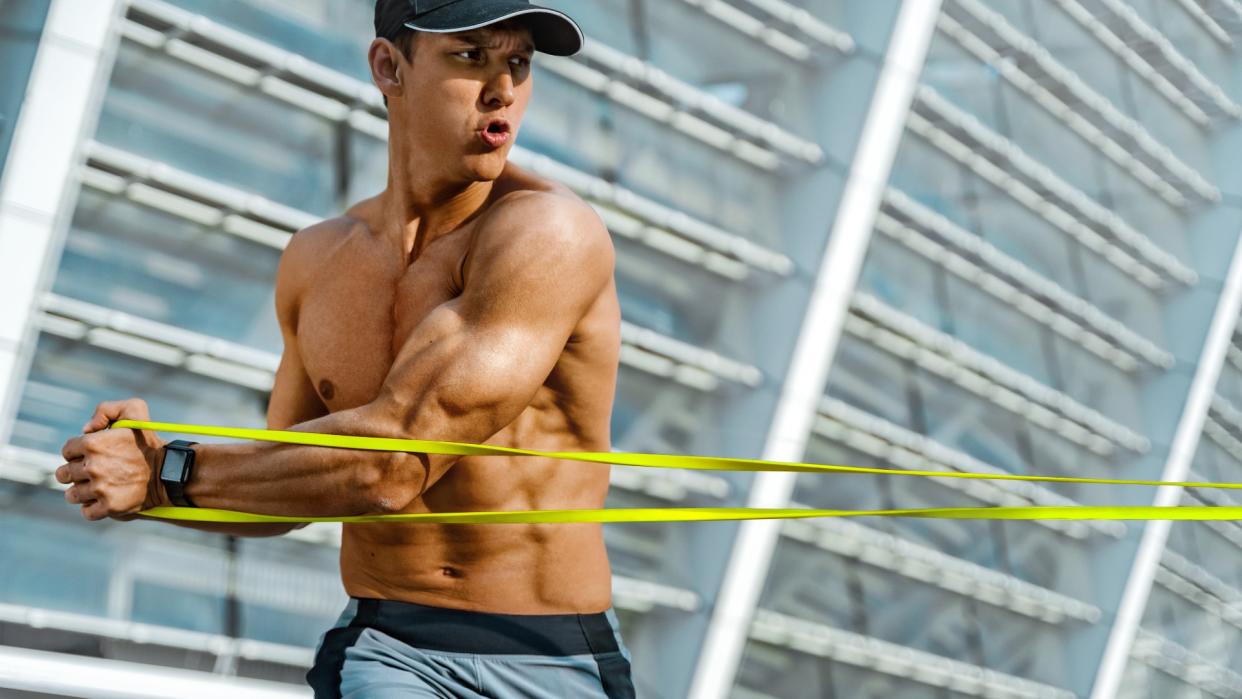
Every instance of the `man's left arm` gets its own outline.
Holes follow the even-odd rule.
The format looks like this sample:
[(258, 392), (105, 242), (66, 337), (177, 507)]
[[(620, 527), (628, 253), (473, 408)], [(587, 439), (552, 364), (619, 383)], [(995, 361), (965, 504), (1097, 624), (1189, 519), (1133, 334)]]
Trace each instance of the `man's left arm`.
[[(606, 229), (596, 213), (582, 202), (557, 194), (531, 193), (512, 196), (482, 222), (465, 268), (463, 294), (433, 309), (406, 338), (374, 402), (293, 425), (292, 431), (482, 443), (521, 414), (551, 372), (573, 330), (612, 278), (614, 252)], [(284, 516), (344, 516), (399, 511), (421, 495), (460, 457), (356, 450), (265, 442), (195, 445), (196, 466), (185, 493), (197, 506)], [(125, 518), (143, 509), (169, 504), (154, 472), (162, 443), (147, 431), (113, 429), (70, 438), (62, 451), (67, 463), (57, 470), (58, 481), (76, 484), (65, 493), (68, 501), (80, 504), (86, 519)], [(146, 419), (146, 404), (135, 399), (102, 404), (93, 419)]]

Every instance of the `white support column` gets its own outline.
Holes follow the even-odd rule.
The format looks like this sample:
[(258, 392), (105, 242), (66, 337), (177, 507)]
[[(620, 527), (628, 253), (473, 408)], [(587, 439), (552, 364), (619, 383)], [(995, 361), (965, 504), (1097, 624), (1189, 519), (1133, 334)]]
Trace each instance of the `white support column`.
[[(1161, 479), (1165, 481), (1183, 481), (1187, 479), (1221, 370), (1242, 306), (1242, 235), (1240, 235), (1188, 394)], [(1145, 526), (1092, 689), (1091, 699), (1112, 699), (1116, 696), (1172, 524), (1171, 520), (1154, 520)], [(1159, 486), (1153, 504), (1157, 506), (1173, 506), (1180, 501), (1182, 488), (1174, 486)]]
[(0, 444), (8, 443), (20, 393), (32, 359), (37, 332), (30, 320), (36, 315), (39, 295), (51, 284), (79, 188), (76, 172), (83, 138), (94, 130), (117, 39), (116, 27), (123, 0), (52, 0), (0, 185), (0, 296), (4, 304), (0, 316)]
[[(792, 461), (802, 460), (813, 421), (827, 383), (828, 373), (887, 182), (939, 12), (940, 0), (904, 0), (900, 8), (849, 174), (774, 415), (762, 459)], [(735, 542), (698, 661), (689, 696), (693, 699), (723, 699), (732, 687), (748, 634), (752, 615), (763, 585), (780, 532), (779, 520), (743, 522)], [(765, 508), (787, 506), (797, 477), (791, 473), (760, 473), (754, 478), (747, 506)]]

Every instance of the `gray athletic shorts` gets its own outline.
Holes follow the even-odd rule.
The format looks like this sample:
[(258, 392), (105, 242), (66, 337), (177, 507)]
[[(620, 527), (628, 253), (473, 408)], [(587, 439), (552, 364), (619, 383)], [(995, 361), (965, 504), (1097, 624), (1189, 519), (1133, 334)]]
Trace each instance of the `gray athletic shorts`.
[(319, 638), (314, 665), (305, 676), (317, 699), (384, 699), (411, 698), (496, 699), (634, 698), (630, 668), (630, 654), (621, 639), (614, 609), (592, 614), (517, 615), (458, 610), (399, 601), (351, 597), (336, 624)]

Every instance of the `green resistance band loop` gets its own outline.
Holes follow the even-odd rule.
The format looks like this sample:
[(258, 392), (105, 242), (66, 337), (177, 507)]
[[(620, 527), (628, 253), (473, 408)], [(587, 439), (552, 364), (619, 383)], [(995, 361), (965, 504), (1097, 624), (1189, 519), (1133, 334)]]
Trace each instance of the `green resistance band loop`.
[[(1032, 506), (1024, 507), (934, 508), (879, 510), (829, 510), (794, 508), (644, 508), (395, 514), (336, 517), (295, 517), (252, 514), (206, 508), (159, 507), (144, 511), (143, 516), (188, 521), (242, 523), (362, 522), (485, 523), (535, 523), (716, 521), (829, 517), (887, 516), (956, 519), (1042, 520), (1047, 519), (1104, 520), (1242, 520), (1242, 506)], [(584, 462), (654, 468), (677, 468), (698, 470), (876, 474), (902, 476), (1114, 485), (1174, 486), (1242, 490), (1242, 483), (1179, 482), (894, 469), (718, 457), (617, 452), (557, 452), (440, 441), (387, 438), (127, 420), (117, 420), (110, 428), (126, 428), (339, 448), (465, 456), (532, 456)]]

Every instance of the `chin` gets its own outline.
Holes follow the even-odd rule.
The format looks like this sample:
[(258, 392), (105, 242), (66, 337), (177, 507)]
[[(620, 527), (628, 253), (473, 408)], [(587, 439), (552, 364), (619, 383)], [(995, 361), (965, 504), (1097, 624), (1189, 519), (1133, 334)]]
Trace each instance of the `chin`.
[(488, 157), (480, 162), (473, 163), (470, 169), (473, 176), (476, 181), (493, 181), (499, 178), (505, 167), (507, 160), (507, 151), (488, 154)]

